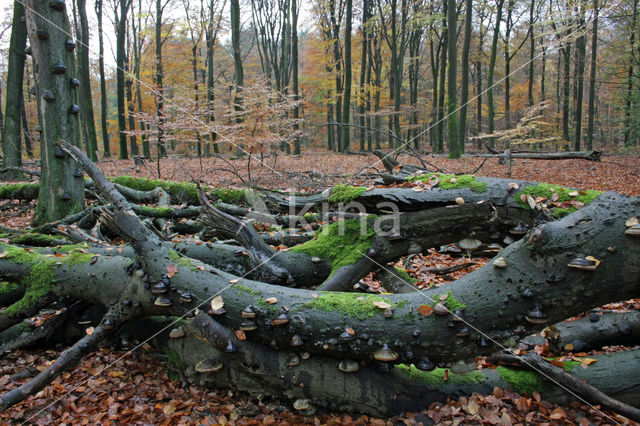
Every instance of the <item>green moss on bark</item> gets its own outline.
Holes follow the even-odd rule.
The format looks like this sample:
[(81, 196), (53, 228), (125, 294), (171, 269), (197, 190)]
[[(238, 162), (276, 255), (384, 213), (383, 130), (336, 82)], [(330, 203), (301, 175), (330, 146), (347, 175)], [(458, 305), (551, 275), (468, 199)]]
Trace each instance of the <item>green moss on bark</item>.
[[(128, 176), (121, 176), (110, 179), (115, 183), (140, 191), (149, 191), (161, 186), (166, 191), (174, 198), (193, 203), (198, 203), (197, 186), (192, 183), (185, 183), (175, 182), (153, 179), (140, 178)], [(233, 204), (241, 203), (245, 201), (245, 196), (244, 191), (224, 188), (214, 188), (210, 190), (212, 198), (228, 203)]]
[(445, 374), (445, 368), (437, 368), (429, 372), (420, 370), (412, 364), (408, 365), (401, 364), (394, 367), (396, 371), (413, 381), (422, 384), (432, 386), (440, 386), (446, 384), (460, 385), (467, 384), (476, 384), (486, 381), (486, 377), (479, 371), (474, 371), (460, 375), (449, 372), (447, 381), (444, 380)]
[(527, 393), (531, 394), (535, 391), (540, 392), (544, 385), (544, 383), (537, 373), (530, 371), (517, 369), (508, 367), (501, 366), (497, 368), (497, 370), (500, 376), (512, 386), (515, 391), (521, 394)]
[(482, 193), (487, 191), (487, 184), (483, 182), (478, 181), (476, 177), (471, 175), (459, 175), (435, 173), (429, 173), (416, 176), (411, 176), (407, 178), (407, 180), (413, 182), (417, 181), (426, 182), (430, 180), (435, 174), (439, 180), (439, 187), (445, 190), (465, 188), (469, 188), (474, 192)]
[[(468, 306), (456, 299), (453, 295), (451, 291), (447, 291), (446, 293), (448, 296), (446, 300), (440, 303), (445, 305), (449, 311), (453, 312), (459, 309), (464, 309)], [(433, 294), (432, 297), (435, 304), (439, 302), (439, 294)]]
[(368, 317), (372, 317), (377, 314), (383, 314), (383, 310), (376, 306), (373, 302), (384, 302), (389, 303), (393, 309), (398, 305), (382, 297), (374, 295), (355, 293), (331, 292), (319, 292), (318, 297), (306, 303), (305, 308), (332, 312), (336, 311), (347, 316), (363, 320)]
[(395, 267), (395, 272), (398, 277), (406, 282), (411, 283), (415, 283), (419, 281), (420, 280), (408, 274), (408, 272), (404, 269), (397, 267)]
[(168, 359), (168, 363), (172, 364), (177, 367), (183, 370), (188, 369), (188, 363), (181, 359), (179, 355), (176, 351), (167, 348), (166, 352)]
[(12, 316), (22, 314), (26, 312), (34, 306), (40, 300), (47, 296), (55, 279), (55, 269), (59, 263), (74, 265), (89, 262), (94, 256), (89, 253), (85, 253), (79, 249), (71, 250), (66, 256), (56, 257), (50, 257), (34, 252), (10, 245), (0, 244), (0, 250), (8, 252), (4, 259), (10, 260), (18, 264), (31, 265), (29, 273), (22, 279), (20, 284), (25, 288), (25, 293), (22, 298), (5, 309), (5, 314)]
[(18, 244), (34, 246), (42, 247), (46, 247), (56, 245), (60, 243), (61, 238), (49, 235), (36, 233), (28, 233), (17, 236), (12, 239), (13, 243)]
[(355, 200), (365, 192), (366, 192), (366, 187), (359, 187), (339, 184), (332, 187), (331, 195), (328, 199), (329, 202), (334, 203), (348, 203)]
[[(601, 194), (601, 191), (593, 190), (581, 191), (571, 188), (566, 188), (559, 185), (554, 185), (543, 183), (533, 186), (528, 186), (518, 193), (514, 195), (514, 200), (526, 210), (531, 210), (530, 206), (519, 197), (523, 194), (526, 195), (531, 195), (534, 199), (538, 197), (543, 197), (549, 199), (556, 193), (558, 194), (558, 199), (555, 203), (561, 203), (569, 201), (577, 201), (588, 204)], [(577, 210), (574, 206), (567, 209), (558, 207), (554, 207), (551, 212), (555, 217), (560, 218)], [(573, 197), (568, 194), (571, 192), (578, 192), (578, 196)]]
[(20, 287), (17, 283), (9, 282), (4, 282), (4, 281), (0, 283), (0, 294), (13, 293), (11, 292), (17, 291)]
[(34, 199), (38, 198), (39, 190), (39, 183), (21, 183), (17, 184), (6, 184), (0, 185), (0, 199)]
[(317, 234), (315, 238), (292, 248), (291, 251), (301, 253), (326, 259), (331, 263), (332, 273), (338, 268), (342, 266), (353, 264), (362, 259), (367, 252), (371, 247), (372, 241), (375, 231), (366, 219), (363, 219), (365, 226), (361, 227), (361, 219), (349, 219), (342, 221), (338, 221), (323, 227)]

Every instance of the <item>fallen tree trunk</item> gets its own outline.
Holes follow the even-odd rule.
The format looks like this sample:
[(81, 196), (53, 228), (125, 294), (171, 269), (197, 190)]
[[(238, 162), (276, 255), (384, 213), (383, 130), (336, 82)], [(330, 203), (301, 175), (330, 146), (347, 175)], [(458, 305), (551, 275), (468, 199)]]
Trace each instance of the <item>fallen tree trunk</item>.
[[(181, 353), (189, 366), (205, 371), (201, 361), (211, 358), (225, 367), (237, 387), (259, 386), (264, 391), (304, 397), (363, 412), (388, 413), (403, 409), (396, 396), (409, 403), (412, 395), (423, 404), (442, 397), (442, 392), (433, 393), (423, 383), (411, 388), (396, 376), (396, 364), (413, 364), (427, 371), (439, 366), (462, 371), (475, 368), (473, 357), (497, 351), (546, 326), (608, 302), (628, 299), (637, 295), (640, 270), (640, 255), (640, 239), (625, 232), (625, 220), (640, 213), (640, 200), (613, 193), (604, 194), (586, 206), (560, 220), (535, 226), (524, 239), (510, 245), (499, 254), (505, 262), (490, 264), (445, 287), (398, 295), (373, 296), (355, 293), (323, 292), (277, 286), (233, 275), (175, 252), (140, 222), (129, 204), (76, 149), (63, 146), (82, 163), (103, 195), (115, 206), (105, 211), (103, 219), (125, 237), (137, 255), (134, 261), (120, 256), (102, 256), (78, 248), (60, 256), (50, 256), (2, 243), (0, 263), (3, 279), (19, 283), (26, 289), (21, 303), (36, 302), (51, 295), (72, 299), (79, 299), (111, 308), (101, 324), (118, 324), (122, 319), (161, 315), (187, 318), (197, 306), (201, 311), (183, 326), (186, 339), (175, 339), (177, 345), (196, 339), (203, 345), (195, 352), (187, 345)], [(383, 254), (409, 251), (411, 244), (434, 242), (428, 224), (446, 223), (447, 217), (478, 217), (481, 228), (503, 212), (532, 219), (532, 211), (522, 208), (505, 181), (497, 181), (484, 197), (468, 189), (417, 192), (405, 188), (365, 191), (357, 200), (395, 200), (411, 211), (415, 202), (438, 213), (402, 212), (399, 231), (393, 227), (399, 215), (383, 215), (376, 219), (381, 235), (372, 235), (366, 244), (349, 247), (370, 263), (382, 267)], [(296, 362), (292, 354), (322, 363), (317, 368), (281, 377), (281, 369)], [(580, 254), (596, 256), (600, 262), (593, 270), (575, 269), (567, 265)], [(467, 224), (458, 229), (446, 228), (450, 238), (460, 238), (476, 226)], [(336, 375), (342, 378), (355, 397), (345, 402), (344, 390), (336, 387)], [(462, 193), (482, 204), (459, 204), (449, 197)], [(204, 314), (212, 297), (220, 296), (210, 315)], [(361, 369), (354, 377), (337, 370), (338, 364), (346, 370)], [(7, 404), (18, 401), (13, 395), (5, 400)], [(333, 374), (321, 375), (331, 366)], [(216, 374), (200, 377), (215, 380)], [(424, 214), (425, 221), (413, 220)]]
[[(602, 151), (593, 151), (582, 151), (544, 152), (537, 152), (533, 151), (527, 152), (523, 152), (513, 151), (509, 154), (511, 158), (524, 159), (549, 160), (555, 160), (578, 159), (592, 161), (601, 161)], [(505, 157), (506, 153), (487, 147), (491, 154), (469, 154), (470, 157), (492, 158)]]

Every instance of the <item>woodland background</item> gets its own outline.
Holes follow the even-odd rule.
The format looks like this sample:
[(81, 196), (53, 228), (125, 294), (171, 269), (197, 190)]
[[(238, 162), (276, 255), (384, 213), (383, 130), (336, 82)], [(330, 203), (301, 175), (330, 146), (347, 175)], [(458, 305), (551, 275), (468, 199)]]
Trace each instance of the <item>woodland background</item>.
[[(234, 150), (234, 144), (243, 144), (248, 151), (266, 153), (277, 149), (298, 153), (301, 146), (344, 151), (363, 151), (410, 142), (416, 148), (458, 156), (465, 148), (462, 139), (479, 144), (487, 140), (472, 137), (512, 128), (536, 105), (533, 129), (508, 141), (525, 145), (519, 148), (588, 149), (595, 147), (631, 151), (637, 146), (640, 118), (635, 107), (639, 98), (638, 0), (489, 1), (371, 0), (315, 0), (305, 5), (287, 0), (251, 0), (238, 2), (239, 20), (234, 26), (226, 0), (147, 0), (77, 2), (68, 4), (75, 36), (89, 45), (88, 66), (92, 100), (82, 105), (83, 133), (90, 156), (154, 156), (168, 148), (171, 154), (195, 155)], [(23, 151), (29, 156), (38, 156), (35, 101), (31, 60), (25, 60)], [(3, 104), (7, 103), (7, 60), (12, 14), (7, 7), (0, 34)], [(239, 31), (239, 61), (234, 60), (231, 31)]]

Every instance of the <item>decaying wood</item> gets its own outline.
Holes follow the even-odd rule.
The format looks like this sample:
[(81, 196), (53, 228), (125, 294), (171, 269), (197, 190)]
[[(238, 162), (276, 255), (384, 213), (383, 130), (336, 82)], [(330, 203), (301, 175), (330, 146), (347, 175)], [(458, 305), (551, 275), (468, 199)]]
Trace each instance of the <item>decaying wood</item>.
[[(247, 264), (197, 261), (198, 255), (162, 239), (142, 223), (131, 204), (76, 147), (61, 146), (83, 166), (110, 207), (103, 207), (103, 220), (124, 237), (130, 247), (109, 255), (106, 247), (87, 248), (92, 261), (54, 264), (51, 296), (82, 300), (111, 308), (102, 323), (120, 324), (133, 319), (153, 316), (194, 317), (181, 325), (186, 336), (158, 343), (177, 352), (189, 366), (184, 376), (196, 382), (229, 386), (244, 390), (281, 393), (292, 398), (308, 397), (327, 406), (380, 414), (400, 411), (463, 392), (492, 390), (493, 385), (505, 386), (504, 378), (496, 372), (485, 371), (476, 383), (462, 386), (454, 383), (428, 384), (407, 376), (397, 364), (417, 364), (428, 370), (438, 366), (462, 371), (475, 368), (473, 357), (493, 354), (546, 326), (606, 303), (628, 299), (637, 295), (640, 258), (640, 239), (625, 233), (627, 218), (640, 215), (640, 200), (608, 192), (574, 213), (554, 222), (537, 222), (538, 212), (525, 209), (514, 200), (517, 194), (504, 179), (483, 179), (488, 189), (482, 194), (466, 188), (417, 192), (409, 188), (380, 188), (366, 191), (355, 200), (375, 211), (381, 232), (372, 237), (370, 249), (354, 264), (336, 270), (322, 286), (339, 289), (344, 282), (352, 283), (369, 268), (379, 268), (405, 254), (457, 240), (470, 234), (485, 239), (493, 227), (505, 231), (521, 220), (533, 226), (528, 235), (500, 252), (508, 267), (499, 268), (490, 263), (445, 287), (386, 296), (325, 292), (270, 284), (245, 277)], [(202, 218), (240, 243), (242, 248), (227, 249), (223, 252), (283, 270), (285, 283), (310, 284), (296, 279), (295, 263), (323, 264), (304, 255), (289, 258), (263, 243), (253, 227), (217, 209), (203, 197)], [(108, 332), (101, 326), (66, 351), (48, 370), (0, 400), (4, 409), (45, 385)], [(21, 284), (34, 265), (15, 261), (11, 254), (0, 258), (3, 279)], [(567, 264), (579, 254), (596, 256), (600, 262), (594, 271), (578, 270)], [(195, 373), (194, 366), (208, 357), (222, 362), (223, 370), (210, 374)], [(163, 296), (169, 299), (161, 304), (149, 288), (165, 280), (171, 288)], [(359, 367), (358, 373), (343, 373), (336, 366), (342, 360), (353, 360)], [(305, 199), (279, 199), (278, 208), (303, 207)], [(213, 296), (221, 296), (225, 309), (207, 314)], [(386, 362), (377, 362), (375, 354), (384, 347), (395, 354)], [(438, 314), (425, 315), (424, 304), (433, 307), (438, 303), (446, 305)], [(395, 202), (401, 211), (390, 214), (380, 202)], [(537, 307), (544, 319), (531, 322), (528, 314)], [(32, 252), (35, 263), (50, 259), (45, 252)], [(638, 354), (626, 354), (619, 356), (632, 366)], [(22, 248), (6, 245), (10, 253), (22, 253)], [(518, 182), (519, 191), (533, 183)], [(461, 196), (465, 204), (454, 201)], [(253, 310), (255, 318), (246, 317)], [(214, 250), (205, 244), (203, 250)]]

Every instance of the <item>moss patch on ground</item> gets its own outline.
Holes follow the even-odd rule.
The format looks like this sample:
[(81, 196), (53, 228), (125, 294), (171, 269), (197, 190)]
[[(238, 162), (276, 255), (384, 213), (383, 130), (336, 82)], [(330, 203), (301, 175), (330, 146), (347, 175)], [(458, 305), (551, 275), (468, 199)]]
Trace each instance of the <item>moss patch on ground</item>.
[(411, 176), (407, 178), (408, 181), (413, 182), (417, 181), (428, 182), (434, 175), (438, 177), (439, 181), (439, 187), (445, 190), (465, 188), (468, 188), (475, 192), (482, 193), (487, 191), (487, 184), (483, 182), (478, 181), (476, 177), (472, 175), (460, 175), (436, 173), (429, 173), (416, 176)]
[(534, 372), (501, 366), (496, 369), (501, 378), (502, 378), (510, 384), (515, 391), (521, 394), (527, 393), (531, 394), (535, 391), (540, 392), (545, 384), (536, 372)]
[(305, 308), (313, 309), (332, 312), (336, 311), (341, 314), (351, 317), (363, 320), (368, 317), (372, 317), (377, 314), (383, 314), (384, 310), (373, 304), (377, 302), (383, 301), (390, 304), (393, 309), (398, 305), (380, 296), (358, 293), (328, 292), (319, 292), (317, 298), (310, 301), (305, 304)]
[(394, 369), (404, 375), (411, 380), (423, 384), (433, 386), (440, 386), (444, 384), (449, 384), (458, 385), (480, 383), (486, 381), (486, 377), (479, 371), (472, 371), (468, 373), (460, 375), (449, 372), (447, 382), (444, 381), (445, 369), (443, 368), (437, 368), (429, 372), (420, 370), (412, 364), (411, 365), (399, 364)]
[(328, 199), (329, 202), (334, 203), (348, 203), (356, 199), (361, 195), (368, 190), (364, 187), (359, 187), (339, 184), (332, 187), (331, 195)]
[(341, 266), (353, 264), (362, 259), (367, 252), (371, 247), (372, 241), (375, 231), (368, 220), (363, 218), (365, 226), (361, 227), (361, 219), (350, 219), (339, 221), (323, 226), (317, 233), (315, 238), (304, 243), (291, 248), (291, 251), (301, 253), (326, 259), (331, 263), (332, 273)]
[[(526, 210), (531, 210), (530, 206), (525, 202), (520, 199), (521, 194), (530, 195), (534, 198), (543, 197), (550, 199), (554, 193), (558, 193), (558, 199), (555, 203), (561, 203), (573, 200), (588, 204), (601, 194), (601, 191), (593, 190), (580, 191), (572, 188), (568, 188), (558, 185), (554, 185), (543, 183), (533, 186), (528, 186), (518, 193), (514, 195), (514, 200)], [(560, 218), (577, 210), (574, 206), (567, 209), (557, 207), (553, 207), (552, 214), (556, 217)], [(578, 192), (578, 196), (573, 197), (568, 194), (573, 191)]]

